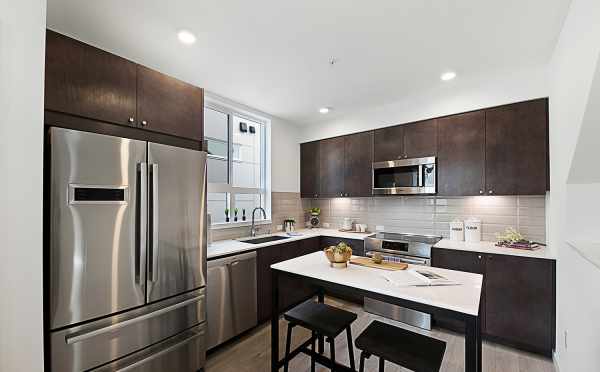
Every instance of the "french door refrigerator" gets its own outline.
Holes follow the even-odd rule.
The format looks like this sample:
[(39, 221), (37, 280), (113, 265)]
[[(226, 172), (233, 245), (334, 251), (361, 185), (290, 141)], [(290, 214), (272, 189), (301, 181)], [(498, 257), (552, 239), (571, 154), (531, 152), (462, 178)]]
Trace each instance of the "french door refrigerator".
[(203, 367), (205, 355), (206, 303), (205, 297), (206, 259), (206, 153), (148, 142), (52, 127), (49, 132), (50, 140), (50, 187), (48, 293), (49, 356), (51, 369), (56, 372), (83, 371), (196, 371)]

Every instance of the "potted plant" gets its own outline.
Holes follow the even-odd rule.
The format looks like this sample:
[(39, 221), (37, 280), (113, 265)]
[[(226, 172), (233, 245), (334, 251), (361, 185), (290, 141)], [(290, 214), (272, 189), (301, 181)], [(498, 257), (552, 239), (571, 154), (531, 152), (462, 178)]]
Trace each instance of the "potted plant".
[(238, 208), (234, 208), (234, 222), (237, 222), (238, 220)]
[(230, 222), (229, 214), (229, 210), (227, 207), (224, 212), (225, 212), (225, 222)]
[(335, 246), (331, 246), (324, 249), (324, 252), (327, 258), (330, 262), (331, 267), (339, 268), (343, 268), (347, 267), (347, 263), (350, 259), (352, 255), (352, 251), (351, 247), (344, 242), (340, 242)]
[(244, 209), (242, 209), (242, 221), (246, 221), (246, 210)]
[(321, 209), (317, 207), (313, 207), (308, 210), (308, 211), (311, 216), (309, 221), (310, 223), (310, 227), (312, 228), (316, 228), (319, 226), (320, 222), (319, 216), (321, 212)]

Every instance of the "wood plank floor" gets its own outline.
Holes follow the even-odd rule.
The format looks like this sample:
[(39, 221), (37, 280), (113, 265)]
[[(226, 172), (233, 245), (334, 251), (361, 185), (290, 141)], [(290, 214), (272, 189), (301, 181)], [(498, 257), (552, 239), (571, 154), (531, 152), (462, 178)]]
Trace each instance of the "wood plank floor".
[[(239, 339), (224, 345), (209, 354), (207, 359), (206, 372), (270, 372), (270, 324), (265, 324), (253, 330)], [(389, 323), (441, 339), (447, 342), (447, 346), (442, 368), (442, 372), (455, 372), (464, 371), (464, 338), (458, 334), (443, 330), (435, 329), (431, 331), (426, 331), (406, 326), (402, 324), (382, 317), (367, 313), (358, 305), (332, 298), (327, 298), (326, 302), (338, 307), (347, 309), (358, 314), (358, 318), (352, 326), (353, 337), (357, 336), (372, 320), (378, 320)], [(483, 372), (555, 372), (552, 360), (537, 355), (524, 352), (492, 343), (484, 342), (483, 347)], [(345, 332), (336, 338), (336, 359), (349, 366), (349, 360)], [(310, 360), (305, 354), (300, 354), (290, 362), (290, 371), (297, 372), (303, 372), (310, 371)], [(292, 346), (297, 346), (309, 337), (309, 332), (299, 327), (294, 330)], [(280, 356), (283, 357), (285, 341), (286, 322), (282, 319), (280, 323)], [(366, 364), (366, 371), (373, 372), (378, 370), (377, 358), (371, 357)], [(386, 363), (386, 372), (399, 372), (408, 370)], [(330, 370), (317, 364), (317, 372)], [(359, 351), (355, 350), (355, 360), (358, 369)]]

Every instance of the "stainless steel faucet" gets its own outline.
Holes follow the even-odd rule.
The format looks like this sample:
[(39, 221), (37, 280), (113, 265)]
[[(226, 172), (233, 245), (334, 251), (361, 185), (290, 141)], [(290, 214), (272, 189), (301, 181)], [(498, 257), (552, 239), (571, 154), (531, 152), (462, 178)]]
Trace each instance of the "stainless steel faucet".
[(256, 210), (261, 210), (263, 215), (263, 218), (266, 219), (266, 214), (265, 210), (261, 207), (256, 207), (252, 212), (252, 222), (251, 229), (250, 233), (252, 237), (256, 236), (255, 219), (255, 214)]

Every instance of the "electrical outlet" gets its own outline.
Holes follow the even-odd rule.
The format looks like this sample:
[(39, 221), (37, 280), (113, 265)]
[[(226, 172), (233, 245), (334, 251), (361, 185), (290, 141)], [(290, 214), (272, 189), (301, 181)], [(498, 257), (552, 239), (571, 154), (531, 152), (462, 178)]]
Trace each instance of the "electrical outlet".
[(283, 229), (283, 225), (277, 225), (276, 227), (277, 231), (282, 231)]
[(565, 350), (568, 348), (567, 337), (568, 334), (566, 329), (564, 332), (564, 344)]
[(323, 223), (323, 227), (326, 228), (330, 228), (330, 224), (328, 223)]

